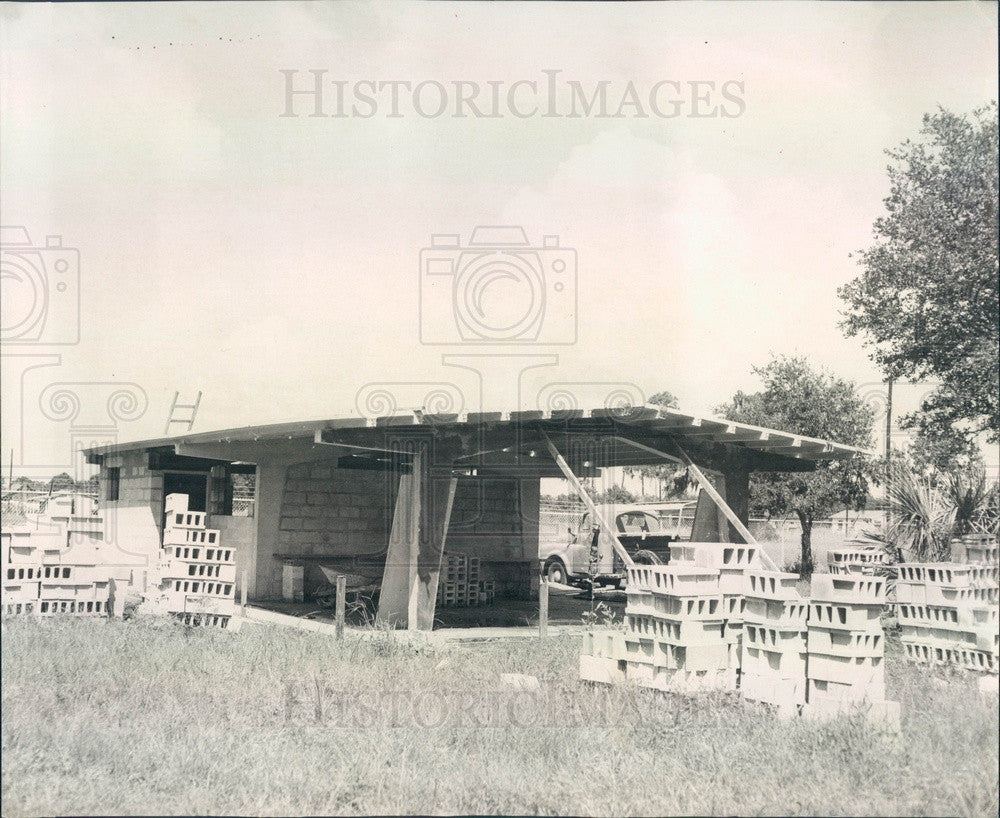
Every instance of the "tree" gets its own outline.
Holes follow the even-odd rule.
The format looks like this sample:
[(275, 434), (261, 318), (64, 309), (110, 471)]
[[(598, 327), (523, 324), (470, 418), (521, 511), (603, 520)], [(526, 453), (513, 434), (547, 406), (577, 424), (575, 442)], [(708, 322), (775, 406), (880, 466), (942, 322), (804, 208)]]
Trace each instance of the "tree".
[(592, 495), (595, 503), (618, 503), (627, 504), (636, 502), (636, 498), (632, 493), (622, 486), (617, 484), (612, 484), (606, 491)]
[[(918, 433), (905, 451), (910, 466), (916, 474), (926, 476), (936, 483), (946, 479), (948, 475), (958, 475), (981, 469), (983, 465), (982, 456), (978, 445), (959, 430), (953, 428), (939, 430), (939, 434), (931, 435)], [(894, 458), (899, 457), (903, 453), (895, 453)]]
[[(778, 429), (860, 447), (871, 447), (874, 414), (857, 393), (853, 385), (826, 372), (814, 370), (804, 358), (779, 356), (772, 359), (767, 366), (752, 370), (763, 380), (763, 391), (751, 394), (737, 392), (731, 402), (718, 408), (718, 414), (734, 421)], [(755, 473), (750, 477), (750, 513), (771, 516), (795, 513), (801, 524), (801, 559), (799, 565), (801, 576), (812, 573), (811, 533), (814, 521), (842, 508), (862, 509), (868, 494), (868, 480), (874, 474), (873, 464), (864, 456), (847, 460), (818, 461), (814, 472), (788, 473)]]
[(887, 213), (874, 222), (874, 245), (860, 252), (861, 275), (837, 291), (847, 305), (841, 325), (848, 336), (863, 335), (872, 348), (872, 357), (889, 378), (938, 379), (941, 385), (925, 399), (920, 411), (902, 420), (903, 427), (913, 427), (930, 440), (958, 433), (968, 438), (985, 431), (992, 443), (1000, 439), (1000, 293), (998, 289), (998, 110), (996, 101), (961, 117), (943, 109), (924, 116), (920, 142), (907, 141), (888, 151), (890, 194), (884, 201)]
[(679, 404), (677, 399), (671, 392), (664, 390), (651, 395), (648, 400), (648, 403), (669, 408), (678, 408)]
[(69, 474), (64, 472), (52, 477), (49, 484), (49, 490), (51, 494), (61, 491), (73, 491), (76, 487), (76, 482)]

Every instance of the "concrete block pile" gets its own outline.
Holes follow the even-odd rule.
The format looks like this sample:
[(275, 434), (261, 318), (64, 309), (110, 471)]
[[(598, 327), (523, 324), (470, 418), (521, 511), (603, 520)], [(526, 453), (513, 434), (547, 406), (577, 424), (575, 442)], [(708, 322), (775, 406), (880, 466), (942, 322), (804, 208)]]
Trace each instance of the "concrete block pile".
[(854, 547), (829, 550), (827, 554), (828, 569), (830, 574), (859, 574), (869, 576), (879, 575), (885, 571), (887, 554), (881, 549), (876, 547), (859, 547)]
[(745, 594), (746, 572), (760, 564), (756, 546), (752, 545), (686, 542), (670, 545), (670, 565), (717, 568), (719, 572), (719, 590), (722, 596), (723, 635), (728, 648), (728, 668), (739, 672), (743, 635), (743, 619), (746, 599)]
[(223, 545), (220, 530), (206, 528), (206, 514), (188, 510), (188, 495), (172, 494), (166, 497), (166, 515), (161, 556), (154, 590), (150, 595), (152, 609), (170, 614), (189, 625), (226, 627), (236, 611), (235, 594), (235, 550)]
[(684, 543), (671, 547), (670, 565), (632, 566), (627, 571), (625, 632), (590, 632), (585, 636), (580, 666), (581, 679), (606, 683), (634, 682), (642, 686), (673, 692), (738, 688), (744, 698), (778, 707), (778, 714), (822, 720), (848, 712), (860, 712), (870, 720), (898, 728), (899, 703), (886, 701), (884, 671), (884, 636), (880, 618), (885, 604), (886, 579), (868, 572), (878, 561), (859, 560), (849, 563), (863, 567), (839, 573), (814, 576), (811, 597), (798, 593), (799, 575), (760, 569), (755, 547), (724, 544)]
[(899, 704), (886, 701), (884, 655), (885, 639), (880, 617), (886, 603), (886, 580), (881, 577), (855, 573), (853, 574), (813, 574), (808, 622), (807, 701), (802, 714), (807, 717), (824, 718), (864, 705), (869, 718), (898, 725)]
[(708, 689), (736, 689), (736, 668), (730, 665), (730, 651), (726, 640), (723, 596), (720, 592), (720, 569), (681, 563), (681, 565), (636, 565), (628, 568), (627, 579), (630, 603), (626, 609), (626, 678), (651, 688), (681, 692)]
[(4, 616), (33, 615), (46, 617), (61, 614), (80, 616), (111, 616), (111, 584), (109, 572), (94, 564), (65, 564), (60, 561), (61, 552), (28, 544), (17, 557), (17, 562), (5, 561), (3, 569), (2, 608)]
[(607, 630), (585, 631), (583, 638), (583, 645), (580, 660), (580, 676), (582, 680), (606, 684), (620, 684), (626, 682), (627, 672), (627, 654), (625, 636), (621, 631)]
[(998, 673), (998, 647), (1000, 640), (998, 625), (998, 570), (996, 542), (987, 538), (967, 537), (953, 545), (953, 557), (962, 561), (934, 563), (907, 563), (899, 566), (896, 587), (896, 611), (901, 630), (901, 638), (907, 658), (918, 663), (949, 665), (994, 674)]
[(443, 555), (441, 571), (437, 592), (437, 605), (444, 607), (464, 607), (492, 603), (496, 594), (496, 582), (482, 579), (480, 558), (460, 554), (447, 552)]
[(805, 703), (806, 694), (807, 620), (808, 600), (801, 597), (797, 589), (798, 574), (754, 570), (746, 572), (745, 583), (746, 604), (740, 670), (740, 689), (745, 699), (790, 708)]

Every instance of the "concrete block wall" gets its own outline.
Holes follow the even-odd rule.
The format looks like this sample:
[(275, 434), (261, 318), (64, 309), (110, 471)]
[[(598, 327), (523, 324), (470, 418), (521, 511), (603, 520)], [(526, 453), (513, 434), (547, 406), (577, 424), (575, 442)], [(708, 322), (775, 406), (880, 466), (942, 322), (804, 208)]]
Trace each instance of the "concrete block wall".
[[(101, 465), (100, 478), (100, 505), (105, 543), (116, 547), (129, 554), (143, 556), (141, 562), (148, 566), (156, 563), (161, 537), (164, 480), (163, 474), (148, 470), (148, 454), (140, 450), (107, 457)], [(107, 500), (108, 476), (110, 468), (119, 468), (119, 492), (117, 500)]]
[(457, 484), (446, 545), (449, 549), (491, 562), (519, 562), (534, 563), (538, 554), (538, 527), (539, 483), (538, 479), (460, 479)]
[(285, 482), (278, 533), (278, 553), (306, 556), (339, 556), (376, 553), (385, 550), (391, 528), (398, 480), (391, 473), (350, 469), (338, 469), (334, 464), (312, 462), (293, 465), (288, 468)]
[(539, 483), (537, 479), (490, 478), (464, 478), (457, 481), (445, 549), (480, 561), (480, 582), (490, 583), (497, 597), (531, 599), (538, 598), (538, 539)]
[[(291, 465), (286, 470), (275, 551), (291, 559), (298, 557), (339, 557), (383, 553), (390, 537), (399, 477), (392, 472), (340, 469), (330, 462), (310, 462)], [(538, 481), (509, 479), (460, 479), (457, 483), (445, 549), (481, 561), (480, 580), (492, 583), (497, 595), (529, 598), (538, 590), (532, 586), (538, 549), (537, 519)], [(304, 562), (306, 590), (326, 582), (316, 562)], [(281, 588), (282, 564), (275, 560), (271, 588)]]
[[(286, 468), (273, 552), (291, 557), (340, 557), (384, 553), (388, 543), (399, 477), (390, 472), (337, 468), (335, 463), (321, 461), (294, 464)], [(306, 589), (323, 586), (326, 581), (316, 562), (304, 562), (304, 585)], [(283, 582), (283, 562), (273, 559), (271, 566), (271, 587), (277, 591), (271, 596), (279, 596)], [(381, 569), (373, 572), (372, 579), (377, 580), (381, 574)]]
[[(102, 495), (100, 499), (100, 507), (111, 505), (120, 507), (135, 506), (145, 506), (155, 509), (158, 515), (163, 501), (163, 473), (153, 472), (148, 469), (148, 454), (142, 450), (136, 450), (105, 458), (100, 470), (100, 480)], [(111, 468), (119, 468), (119, 495), (117, 500), (111, 501), (106, 499), (108, 473)]]

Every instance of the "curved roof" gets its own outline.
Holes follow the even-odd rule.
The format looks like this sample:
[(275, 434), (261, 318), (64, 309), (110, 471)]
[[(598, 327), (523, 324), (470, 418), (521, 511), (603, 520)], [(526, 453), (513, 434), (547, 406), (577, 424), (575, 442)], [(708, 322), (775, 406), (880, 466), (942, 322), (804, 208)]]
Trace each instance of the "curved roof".
[[(250, 426), (105, 445), (85, 450), (92, 462), (109, 453), (159, 447), (306, 439), (316, 442), (377, 449), (386, 436), (429, 431), (462, 435), (486, 430), (501, 444), (508, 436), (513, 445), (496, 449), (505, 452), (535, 444), (523, 442), (531, 432), (604, 439), (632, 440), (658, 449), (657, 441), (670, 441), (702, 447), (706, 444), (727, 444), (759, 454), (757, 468), (780, 470), (782, 462), (791, 470), (810, 468), (813, 461), (849, 458), (859, 454), (874, 455), (871, 451), (844, 444), (710, 416), (701, 416), (659, 406), (645, 405), (635, 407), (482, 412), (455, 414), (428, 413), (418, 409), (375, 417), (348, 417)], [(597, 466), (612, 466), (656, 463), (663, 460), (640, 448), (617, 446), (617, 454), (605, 455)]]

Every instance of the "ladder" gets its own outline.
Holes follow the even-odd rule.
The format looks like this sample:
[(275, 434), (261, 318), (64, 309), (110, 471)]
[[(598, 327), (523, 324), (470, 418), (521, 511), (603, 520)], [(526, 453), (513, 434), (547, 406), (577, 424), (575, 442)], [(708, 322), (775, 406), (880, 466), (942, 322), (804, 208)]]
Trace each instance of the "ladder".
[[(176, 391), (173, 399), (164, 434), (169, 436), (171, 424), (178, 423), (186, 423), (188, 432), (192, 429), (203, 392), (199, 391), (193, 404), (182, 404), (178, 403), (180, 392)], [(184, 417), (183, 410), (188, 410), (189, 414)], [(181, 416), (176, 416), (179, 412)]]

